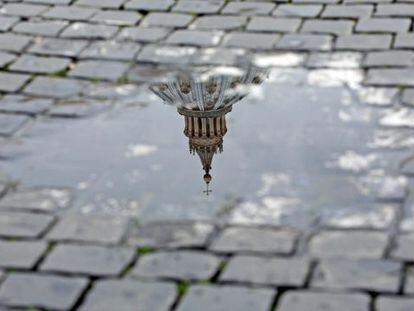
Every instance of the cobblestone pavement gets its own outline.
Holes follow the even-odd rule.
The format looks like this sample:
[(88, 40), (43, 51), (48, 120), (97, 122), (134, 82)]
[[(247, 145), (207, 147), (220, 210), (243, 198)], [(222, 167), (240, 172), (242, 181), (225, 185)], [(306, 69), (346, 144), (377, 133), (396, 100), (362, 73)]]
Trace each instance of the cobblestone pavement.
[[(362, 214), (349, 213), (327, 221), (315, 230), (305, 231), (294, 228), (262, 226), (227, 226), (200, 222), (142, 223), (137, 227), (133, 220), (122, 216), (74, 214), (63, 216), (55, 211), (71, 205), (73, 192), (59, 186), (44, 188), (25, 188), (24, 180), (16, 183), (0, 173), (0, 310), (146, 310), (150, 311), (183, 310), (372, 311), (414, 311), (414, 218), (405, 217), (403, 211), (414, 211), (414, 197), (410, 191), (397, 196), (393, 203), (398, 206), (397, 211), (385, 205), (365, 210)], [(273, 1), (171, 0), (0, 0), (0, 136), (0, 144), (12, 140), (41, 117), (83, 116), (94, 112), (93, 105), (89, 105), (93, 87), (109, 88), (117, 83), (142, 82), (144, 64), (233, 64), (241, 55), (252, 53), (257, 62), (285, 70), (302, 70), (320, 75), (340, 77), (346, 82), (362, 84), (366, 94), (365, 101), (386, 107), (396, 107), (404, 129), (414, 128), (414, 2), (410, 0), (277, 0)], [(85, 104), (65, 111), (60, 105), (73, 97)], [(409, 180), (414, 173), (412, 160), (400, 168)], [(388, 99), (385, 103), (375, 99), (378, 94)], [(0, 150), (0, 160), (8, 160)]]

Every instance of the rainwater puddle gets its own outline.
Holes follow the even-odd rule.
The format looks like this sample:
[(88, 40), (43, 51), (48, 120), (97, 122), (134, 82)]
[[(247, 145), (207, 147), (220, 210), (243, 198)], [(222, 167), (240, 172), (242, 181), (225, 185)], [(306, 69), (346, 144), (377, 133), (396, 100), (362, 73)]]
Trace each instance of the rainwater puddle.
[[(407, 156), (413, 141), (406, 114), (397, 110), (390, 114), (389, 108), (380, 108), (358, 102), (358, 87), (344, 84), (340, 75), (338, 79), (325, 76), (319, 77), (300, 70), (276, 69), (262, 69), (249, 66), (245, 68), (186, 69), (179, 72), (163, 71), (139, 86), (123, 86), (94, 91), (106, 95), (117, 89), (119, 96), (117, 100), (91, 100), (75, 109), (68, 103), (53, 110), (52, 117), (43, 117), (37, 120), (18, 137), (3, 147), (0, 169), (27, 186), (62, 186), (74, 189), (76, 194), (74, 205), (69, 211), (133, 215), (144, 220), (199, 220), (243, 224), (288, 225), (296, 227), (311, 226), (327, 215), (348, 212), (376, 201), (397, 202), (405, 196), (406, 180), (397, 174), (400, 160)], [(67, 117), (72, 113), (85, 115), (78, 118)], [(377, 94), (376, 102), (383, 104), (383, 98)]]

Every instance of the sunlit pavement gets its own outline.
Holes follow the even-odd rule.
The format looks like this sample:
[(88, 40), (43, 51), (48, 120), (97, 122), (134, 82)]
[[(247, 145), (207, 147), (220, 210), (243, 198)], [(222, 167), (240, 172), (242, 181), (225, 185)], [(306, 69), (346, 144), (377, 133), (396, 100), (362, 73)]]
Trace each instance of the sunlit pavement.
[[(414, 198), (412, 192), (414, 129), (414, 36), (413, 28), (414, 2), (407, 0), (328, 0), (232, 1), (210, 0), (0, 0), (0, 310), (157, 310), (394, 311), (414, 311)], [(198, 80), (193, 75), (203, 65), (209, 77)]]

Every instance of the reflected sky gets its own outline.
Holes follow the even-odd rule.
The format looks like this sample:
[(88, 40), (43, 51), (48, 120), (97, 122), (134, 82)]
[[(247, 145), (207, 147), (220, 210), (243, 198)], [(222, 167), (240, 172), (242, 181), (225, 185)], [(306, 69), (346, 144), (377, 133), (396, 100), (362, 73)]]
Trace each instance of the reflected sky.
[[(136, 215), (144, 220), (169, 220), (198, 219), (210, 221), (221, 219), (231, 223), (311, 226), (322, 214), (334, 210), (343, 210), (373, 201), (398, 201), (405, 192), (406, 180), (396, 175), (399, 159), (406, 155), (410, 146), (407, 136), (396, 138), (392, 127), (401, 125), (402, 111), (385, 117), (382, 109), (359, 103), (356, 90), (343, 83), (347, 76), (341, 76), (339, 80), (325, 72), (319, 78), (314, 74), (304, 77), (302, 72), (282, 72), (278, 69), (266, 70), (250, 67), (237, 68), (208, 68), (171, 72), (167, 75), (159, 72), (151, 82), (134, 88), (132, 97), (126, 85), (124, 90), (128, 95), (113, 102), (92, 100), (89, 104), (93, 111), (80, 118), (45, 117), (34, 122), (20, 137), (9, 143), (4, 143), (0, 155), (9, 159), (0, 161), (0, 169), (28, 186), (66, 186), (76, 190), (75, 211)], [(59, 107), (61, 114), (55, 112), (55, 117), (74, 108)]]

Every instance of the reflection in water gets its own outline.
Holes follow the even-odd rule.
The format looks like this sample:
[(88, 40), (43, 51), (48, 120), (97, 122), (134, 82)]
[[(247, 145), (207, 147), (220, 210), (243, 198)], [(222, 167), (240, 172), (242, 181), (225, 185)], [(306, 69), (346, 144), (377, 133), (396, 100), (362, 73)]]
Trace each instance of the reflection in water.
[(214, 155), (223, 151), (223, 138), (227, 132), (226, 119), (226, 114), (232, 110), (232, 106), (247, 95), (247, 91), (251, 85), (257, 85), (263, 82), (266, 76), (266, 72), (262, 69), (250, 66), (244, 70), (231, 70), (228, 68), (217, 68), (213, 71), (203, 72), (202, 71), (197, 74), (188, 72), (177, 75), (177, 77), (167, 82), (160, 83), (150, 86), (151, 90), (166, 103), (177, 107), (178, 113), (184, 117), (185, 125), (184, 134), (189, 140), (189, 149), (191, 154), (199, 156), (205, 173), (203, 177), (206, 184), (206, 189), (204, 192), (207, 196), (211, 192), (209, 185), (212, 179), (210, 172), (212, 168), (212, 163)]

